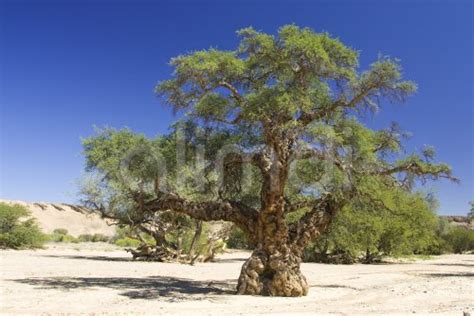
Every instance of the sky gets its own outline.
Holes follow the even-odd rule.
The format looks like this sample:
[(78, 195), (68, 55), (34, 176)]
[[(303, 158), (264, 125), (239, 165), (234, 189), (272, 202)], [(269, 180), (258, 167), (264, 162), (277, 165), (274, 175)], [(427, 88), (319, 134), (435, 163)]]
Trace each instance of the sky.
[(167, 65), (171, 57), (191, 51), (209, 48), (234, 49), (239, 41), (234, 31), (249, 26), (273, 34), (280, 26), (292, 23), (318, 31), (326, 31), (360, 52), (361, 71), (365, 69), (381, 54), (399, 58), (403, 66), (404, 77), (417, 82), (420, 90), (403, 105), (387, 104), (376, 114), (364, 118), (367, 125), (374, 128), (385, 128), (394, 120), (414, 135), (406, 144), (408, 150), (419, 150), (427, 143), (437, 148), (437, 160), (449, 163), (460, 180), (460, 184), (443, 181), (427, 184), (425, 189), (436, 193), (440, 201), (439, 214), (467, 214), (469, 200), (474, 200), (473, 165), (473, 5), (471, 1), (279, 1), (96, 1), (10, 1), (0, 0), (0, 198), (26, 201), (77, 202), (77, 181), (84, 171), (84, 160), (81, 154), (81, 138), (93, 135), (93, 126), (127, 127), (150, 136), (168, 132), (169, 124), (177, 119), (168, 108), (161, 104), (153, 92), (156, 83), (170, 77), (172, 69)]

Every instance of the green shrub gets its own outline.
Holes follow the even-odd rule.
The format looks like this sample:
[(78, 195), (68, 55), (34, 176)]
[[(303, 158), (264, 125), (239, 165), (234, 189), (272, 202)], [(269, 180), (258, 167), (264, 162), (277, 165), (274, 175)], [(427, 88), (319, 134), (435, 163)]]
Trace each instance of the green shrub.
[(125, 238), (122, 238), (115, 240), (114, 244), (121, 247), (137, 247), (140, 245), (140, 241), (138, 240), (127, 237), (123, 237)]
[(48, 241), (56, 242), (73, 243), (77, 243), (81, 241), (77, 238), (68, 234), (68, 230), (63, 228), (54, 229), (52, 234), (48, 235)]
[(54, 230), (53, 229), (53, 234), (62, 235), (66, 235), (68, 234), (68, 230), (63, 228), (58, 228)]
[(93, 240), (93, 235), (89, 234), (82, 234), (78, 236), (78, 238), (79, 242), (92, 242)]
[(69, 235), (64, 235), (61, 241), (61, 242), (68, 243), (79, 243), (78, 237), (77, 239), (76, 237)]
[(5, 203), (0, 203), (0, 248), (7, 248), (19, 249), (30, 248), (41, 248), (46, 240), (46, 236), (41, 231), (34, 218), (23, 220), (21, 220), (30, 216), (30, 212), (24, 207), (20, 205), (9, 205)]
[(251, 247), (246, 236), (242, 230), (236, 226), (233, 226), (229, 237), (227, 241), (227, 247), (235, 249), (250, 249)]
[(474, 251), (474, 230), (470, 230), (466, 228), (462, 227), (452, 227), (450, 230), (443, 238), (445, 241), (445, 250), (454, 252), (455, 253), (461, 253), (469, 251)]
[(57, 242), (72, 243), (76, 243), (80, 242), (79, 239), (74, 237), (75, 236), (58, 234), (53, 233), (48, 236), (48, 241)]
[(80, 242), (108, 242), (110, 238), (102, 234), (97, 233), (93, 235), (91, 234), (82, 234), (78, 236), (79, 243)]
[(90, 241), (95, 242), (107, 242), (109, 241), (109, 237), (106, 236), (102, 234), (98, 233), (97, 233), (92, 236), (92, 240)]
[(356, 202), (343, 208), (334, 219), (329, 229), (325, 232), (311, 245), (305, 251), (304, 260), (309, 261), (344, 263), (354, 261), (361, 261), (367, 263), (376, 262), (387, 256), (395, 257), (416, 254), (431, 254), (435, 252), (439, 252), (440, 242), (436, 235), (438, 221), (436, 216), (422, 195), (400, 191), (381, 191), (385, 194), (384, 199), (393, 204), (391, 209), (372, 205), (368, 202)]

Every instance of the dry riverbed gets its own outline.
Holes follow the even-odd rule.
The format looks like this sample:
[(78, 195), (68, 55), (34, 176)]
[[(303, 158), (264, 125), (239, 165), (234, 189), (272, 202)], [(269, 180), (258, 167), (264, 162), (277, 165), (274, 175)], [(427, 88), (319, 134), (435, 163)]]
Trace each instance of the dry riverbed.
[(222, 255), (213, 263), (200, 263), (193, 266), (179, 264), (147, 262), (130, 262), (128, 254), (112, 246), (97, 244), (93, 245), (50, 245), (48, 249), (33, 251), (0, 250), (1, 284), (0, 313), (4, 315), (19, 314), (60, 314), (109, 315), (146, 314), (212, 315), (227, 314), (231, 315), (276, 314), (285, 315), (308, 314), (355, 315), (380, 314), (403, 315), (409, 314), (428, 315), (462, 315), (464, 311), (474, 316), (473, 290), (474, 272), (474, 255), (446, 255), (423, 261), (370, 265), (347, 265), (303, 264), (302, 269), (311, 286), (309, 295), (301, 298), (286, 298), (243, 296), (233, 295), (237, 277), (244, 259), (249, 256), (249, 252), (233, 251)]

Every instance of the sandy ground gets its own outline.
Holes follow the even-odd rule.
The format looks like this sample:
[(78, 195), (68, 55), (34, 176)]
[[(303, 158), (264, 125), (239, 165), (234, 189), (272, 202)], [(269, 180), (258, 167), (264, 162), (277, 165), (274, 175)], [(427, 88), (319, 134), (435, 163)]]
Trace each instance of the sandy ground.
[(127, 254), (112, 246), (57, 245), (45, 250), (31, 251), (0, 251), (1, 277), (1, 292), (0, 311), (1, 315), (20, 314), (44, 314), (121, 315), (131, 314), (230, 315), (275, 314), (286, 315), (305, 314), (310, 315), (355, 315), (380, 314), (403, 315), (409, 314), (428, 315), (462, 315), (464, 311), (474, 316), (473, 288), (474, 274), (474, 255), (447, 255), (430, 260), (405, 263), (370, 265), (345, 265), (303, 264), (302, 268), (311, 286), (309, 295), (301, 298), (287, 298), (239, 296), (232, 294), (243, 261), (250, 253), (238, 251), (224, 254), (214, 263), (201, 263), (194, 266), (148, 262), (130, 262)]

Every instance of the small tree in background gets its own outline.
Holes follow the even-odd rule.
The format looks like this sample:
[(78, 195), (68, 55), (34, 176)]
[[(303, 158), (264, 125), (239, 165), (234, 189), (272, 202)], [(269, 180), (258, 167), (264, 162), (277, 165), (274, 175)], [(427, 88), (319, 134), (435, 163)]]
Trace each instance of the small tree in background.
[(440, 237), (445, 241), (444, 246), (444, 250), (448, 252), (458, 253), (458, 254), (470, 251), (474, 251), (474, 230), (469, 229), (465, 227), (454, 226), (450, 227), (449, 231), (445, 234)]
[(469, 220), (472, 221), (474, 220), (474, 200), (473, 200), (469, 202), (470, 208), (469, 213), (468, 211), (468, 215), (467, 215)]
[(320, 237), (316, 241), (307, 251), (307, 260), (337, 263), (351, 263), (355, 261), (361, 261), (365, 263), (369, 263), (380, 260), (384, 256), (395, 256), (428, 253), (432, 247), (437, 244), (436, 228), (437, 224), (437, 217), (431, 209), (423, 196), (399, 190), (392, 190), (385, 193), (385, 197), (376, 204), (369, 201), (353, 203), (348, 205), (338, 214), (327, 232)]
[(0, 248), (11, 248), (15, 249), (36, 248), (41, 248), (46, 240), (46, 236), (41, 231), (34, 218), (29, 218), (31, 214), (26, 208), (20, 205), (11, 205), (4, 203), (0, 203)]

